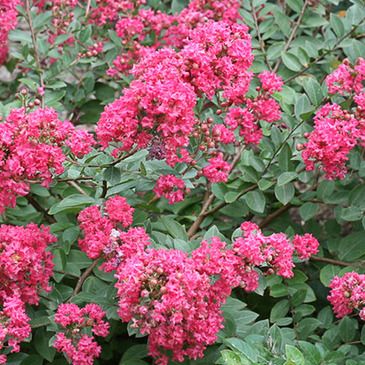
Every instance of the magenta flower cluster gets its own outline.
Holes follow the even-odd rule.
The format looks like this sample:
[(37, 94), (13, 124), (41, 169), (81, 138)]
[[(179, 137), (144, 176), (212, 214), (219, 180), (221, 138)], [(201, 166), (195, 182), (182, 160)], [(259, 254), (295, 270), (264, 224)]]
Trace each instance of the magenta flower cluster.
[[(84, 308), (79, 308), (76, 304), (68, 303), (66, 304), (60, 304), (54, 318), (55, 322), (61, 327), (62, 331), (57, 333), (53, 346), (60, 352), (63, 352), (68, 360), (74, 365), (93, 365), (95, 358), (99, 357), (101, 352), (101, 348), (94, 339), (94, 336), (106, 337), (109, 333), (109, 323), (104, 321), (105, 313), (98, 304), (87, 304)], [(91, 335), (86, 332), (91, 330)]]
[(6, 61), (8, 53), (8, 32), (16, 28), (17, 22), (17, 12), (16, 8), (20, 1), (21, 0), (0, 0), (0, 25), (1, 23), (0, 32), (0, 66)]
[(0, 335), (0, 364), (6, 364), (6, 354), (10, 352), (19, 352), (20, 349), (19, 344), (26, 339), (31, 334), (30, 320), (25, 311), (25, 304), (38, 304), (40, 299), (39, 295), (41, 291), (50, 291), (49, 280), (53, 273), (53, 257), (51, 253), (47, 251), (47, 247), (56, 241), (55, 237), (51, 235), (49, 229), (45, 227), (38, 228), (35, 224), (30, 224), (25, 227), (20, 227), (4, 225), (0, 226)]
[[(224, 160), (220, 147), (225, 144), (240, 143), (259, 143), (261, 136), (259, 121), (273, 122), (279, 120), (281, 116), (279, 104), (271, 97), (272, 93), (281, 90), (282, 80), (274, 74), (266, 71), (259, 75), (262, 85), (257, 90), (257, 96), (250, 98), (246, 97), (253, 75), (249, 70), (252, 63), (251, 40), (246, 25), (208, 21), (192, 30), (179, 51), (166, 47), (157, 51), (149, 50), (134, 67), (132, 72), (135, 78), (120, 98), (105, 107), (97, 126), (97, 137), (103, 148), (119, 145), (112, 153), (117, 157), (121, 152), (146, 148), (155, 151), (154, 145), (158, 144), (159, 159), (165, 159), (171, 167), (183, 162), (188, 164), (212, 182), (226, 182), (231, 168), (229, 162)], [(222, 123), (215, 123), (212, 117), (201, 122), (195, 112), (198, 97), (205, 99), (207, 104), (220, 93), (223, 97), (221, 104), (227, 114)], [(197, 150), (191, 149), (190, 138), (194, 138), (199, 142)], [(243, 103), (247, 106), (228, 108), (232, 105)], [(222, 109), (217, 114), (223, 114)]]
[(325, 173), (328, 179), (343, 179), (347, 173), (347, 168), (346, 164), (348, 160), (350, 151), (358, 145), (365, 146), (365, 93), (364, 89), (365, 71), (365, 59), (359, 58), (353, 67), (347, 59), (331, 74), (327, 76), (326, 81), (329, 93), (340, 95), (347, 98), (353, 99), (355, 103), (353, 110), (345, 110), (339, 105), (335, 103), (327, 103), (317, 111), (314, 121), (314, 130), (308, 136), (308, 141), (304, 146), (304, 150), (302, 156), (307, 170), (313, 170), (318, 163)]
[(329, 286), (331, 289), (328, 298), (333, 307), (333, 309), (337, 317), (340, 318), (353, 313), (357, 314), (365, 322), (365, 275), (354, 272), (348, 272), (341, 277), (337, 276), (334, 277)]
[(5, 121), (0, 124), (0, 214), (4, 211), (6, 207), (15, 207), (17, 196), (24, 196), (28, 194), (31, 183), (40, 183), (44, 186), (49, 186), (52, 181), (53, 175), (63, 173), (64, 169), (63, 164), (66, 158), (66, 148), (75, 155), (80, 157), (92, 150), (93, 138), (87, 131), (77, 129), (69, 122), (63, 122), (59, 120), (56, 112), (50, 108), (40, 108), (28, 113), (24, 108), (12, 110)]
[[(129, 208), (124, 198), (117, 196), (107, 200), (103, 208), (92, 206), (82, 211), (79, 216), (80, 226), (84, 233), (84, 238), (79, 241), (80, 248), (92, 259), (103, 258), (104, 262), (100, 267), (106, 271), (116, 270), (117, 286), (119, 301), (119, 315), (123, 321), (130, 322), (131, 327), (148, 336), (149, 354), (155, 358), (158, 364), (166, 365), (171, 353), (173, 360), (180, 362), (186, 357), (193, 359), (201, 358), (206, 347), (216, 341), (217, 334), (222, 327), (223, 319), (221, 308), (234, 287), (240, 286), (247, 291), (254, 291), (258, 287), (260, 271), (266, 275), (277, 274), (285, 278), (293, 277), (293, 259), (296, 251), (300, 260), (305, 260), (318, 251), (318, 242), (310, 233), (303, 236), (296, 235), (292, 242), (282, 233), (264, 236), (256, 224), (247, 221), (241, 225), (242, 235), (234, 240), (231, 247), (216, 237), (204, 242), (190, 254), (176, 249), (157, 249), (151, 247), (152, 242), (143, 228), (131, 228), (125, 230), (132, 222), (133, 209)], [(111, 208), (115, 209), (119, 213), (113, 216)]]

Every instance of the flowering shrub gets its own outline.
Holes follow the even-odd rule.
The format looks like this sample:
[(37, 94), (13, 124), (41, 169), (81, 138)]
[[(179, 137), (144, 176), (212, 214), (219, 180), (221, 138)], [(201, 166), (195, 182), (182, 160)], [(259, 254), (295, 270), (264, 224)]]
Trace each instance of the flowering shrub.
[(365, 7), (360, 1), (298, 0), (279, 2), (224, 0), (130, 0), (0, 0), (0, 363), (17, 365), (177, 364), (202, 365), (358, 365), (365, 364), (365, 198), (365, 41)]

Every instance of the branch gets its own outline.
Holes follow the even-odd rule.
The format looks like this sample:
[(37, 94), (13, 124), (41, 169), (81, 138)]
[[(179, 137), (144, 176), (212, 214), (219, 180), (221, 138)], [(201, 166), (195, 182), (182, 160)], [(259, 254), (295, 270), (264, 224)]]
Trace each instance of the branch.
[(74, 181), (68, 181), (67, 183), (72, 186), (81, 194), (87, 196), (89, 196), (84, 189), (83, 189)]
[(264, 228), (270, 224), (271, 222), (291, 208), (293, 206), (290, 204), (288, 204), (281, 207), (268, 216), (264, 219), (263, 219), (259, 225), (260, 228)]
[(191, 237), (195, 235), (199, 228), (206, 215), (205, 214), (210, 205), (213, 201), (215, 197), (213, 193), (209, 193), (209, 191), (207, 191), (204, 198), (204, 202), (201, 210), (198, 216), (188, 231), (188, 238), (191, 239)]
[(88, 0), (87, 3), (86, 11), (85, 13), (85, 17), (87, 18), (89, 14), (91, 5), (91, 0)]
[(31, 205), (39, 212), (43, 214), (46, 221), (50, 224), (55, 223), (56, 221), (54, 217), (48, 214), (47, 210), (38, 203), (31, 195), (27, 195), (26, 198)]
[(259, 28), (258, 20), (254, 5), (252, 0), (250, 0), (250, 4), (252, 12), (252, 16), (255, 24), (255, 28), (259, 42), (260, 48), (263, 54), (265, 62), (270, 71), (272, 70), (272, 68), (268, 60), (265, 48), (265, 43), (261, 36)]
[(263, 175), (266, 173), (276, 157), (280, 152), (286, 143), (294, 133), (297, 129), (303, 125), (305, 121), (303, 120), (295, 126), (290, 132), (278, 148), (274, 153), (272, 157), (269, 161), (264, 170), (262, 174)]
[(365, 18), (363, 18), (358, 24), (353, 26), (353, 28), (341, 37), (337, 39), (336, 43), (334, 45), (331, 49), (325, 51), (319, 56), (312, 61), (303, 69), (295, 74), (284, 81), (284, 83), (287, 83), (300, 76), (306, 72), (311, 66), (317, 63), (323, 59), (326, 56), (337, 49), (340, 43), (348, 37), (352, 35), (352, 33), (356, 31), (358, 27), (360, 27), (365, 20)]
[[(218, 211), (230, 203), (222, 202), (210, 210), (205, 213), (205, 216), (209, 216), (209, 215), (213, 214)], [(249, 187), (245, 189), (238, 195), (236, 199), (238, 199), (248, 192), (253, 190), (257, 188), (257, 184), (254, 184)]]
[(347, 267), (350, 266), (354, 266), (354, 263), (348, 262), (343, 261), (329, 258), (314, 256), (313, 255), (310, 259), (313, 261), (321, 262), (326, 263), (332, 264), (334, 265)]
[[(215, 199), (215, 195), (207, 190), (203, 201), (203, 205), (201, 210), (198, 216), (188, 231), (188, 235), (189, 239), (194, 236), (200, 227), (201, 224), (207, 215), (207, 211), (209, 207)], [(238, 149), (231, 163), (231, 167), (229, 173), (235, 168), (241, 157), (241, 155), (244, 149), (245, 149), (245, 145), (241, 145)]]
[[(40, 83), (40, 85), (43, 89), (44, 87), (43, 73), (42, 69), (39, 55), (37, 43), (36, 36), (33, 25), (32, 17), (30, 7), (30, 0), (25, 0), (25, 9), (27, 17), (27, 20), (31, 34), (32, 42), (34, 50), (34, 57), (37, 67), (37, 71), (39, 75)], [(41, 99), (41, 103), (42, 109), (44, 106), (44, 97), (42, 94)]]
[[(309, 3), (309, 0), (305, 0), (302, 9), (289, 37), (284, 47), (283, 52), (286, 52), (289, 48), (296, 35), (296, 34), (301, 23), (307, 7)], [(273, 72), (277, 72), (278, 69), (281, 63), (281, 58), (279, 58), (273, 70)]]
[(73, 292), (71, 296), (68, 300), (69, 303), (78, 293), (79, 293), (81, 289), (83, 284), (87, 278), (92, 272), (95, 267), (97, 266), (98, 262), (98, 260), (95, 260), (83, 273), (78, 280)]

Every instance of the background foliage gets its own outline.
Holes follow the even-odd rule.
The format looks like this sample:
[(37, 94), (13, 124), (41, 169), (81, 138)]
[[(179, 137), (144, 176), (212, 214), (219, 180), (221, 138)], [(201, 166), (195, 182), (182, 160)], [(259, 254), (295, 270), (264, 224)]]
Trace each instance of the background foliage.
[[(10, 365), (66, 364), (66, 360), (48, 344), (54, 334), (53, 314), (57, 306), (71, 298), (73, 303), (84, 304), (92, 301), (102, 305), (112, 325), (111, 335), (102, 341), (103, 353), (95, 364), (141, 365), (151, 363), (147, 355), (145, 338), (130, 337), (130, 329), (119, 321), (113, 275), (102, 272), (95, 267), (83, 283), (80, 292), (74, 292), (75, 284), (92, 262), (79, 249), (77, 243), (80, 232), (76, 219), (78, 212), (87, 206), (101, 203), (103, 199), (116, 194), (124, 196), (135, 209), (134, 223), (145, 227), (156, 245), (192, 251), (204, 237), (220, 236), (228, 242), (243, 220), (257, 221), (264, 232), (313, 233), (321, 243), (319, 254), (307, 262), (298, 264), (294, 279), (263, 278), (259, 290), (249, 295), (238, 288), (224, 307), (225, 328), (221, 331), (216, 345), (209, 348), (204, 359), (196, 361), (186, 360), (186, 364), (260, 365), (265, 364), (306, 365), (365, 365), (365, 325), (357, 318), (336, 319), (327, 300), (329, 282), (335, 276), (353, 270), (364, 274), (365, 242), (365, 171), (364, 150), (359, 147), (350, 152), (350, 173), (341, 181), (326, 180), (320, 171), (306, 172), (300, 154), (300, 144), (305, 143), (304, 132), (310, 132), (314, 113), (329, 97), (323, 80), (347, 57), (353, 63), (359, 57), (365, 57), (365, 9), (362, 1), (294, 0), (277, 2), (243, 1), (240, 11), (252, 35), (255, 59), (252, 69), (257, 73), (269, 68), (275, 71), (286, 81), (282, 92), (275, 95), (281, 106), (283, 124), (263, 125), (264, 137), (257, 149), (244, 150), (228, 182), (211, 185), (210, 208), (202, 211), (202, 203), (207, 186), (201, 184), (179, 204), (169, 205), (166, 200), (155, 200), (152, 190), (159, 175), (175, 171), (163, 161), (147, 159), (148, 151), (142, 150), (119, 162), (97, 149), (79, 161), (66, 161), (66, 173), (54, 180), (49, 190), (34, 183), (30, 195), (18, 199), (16, 208), (7, 210), (0, 218), (1, 223), (23, 225), (32, 222), (49, 225), (59, 241), (51, 247), (55, 258), (54, 290), (41, 299), (39, 307), (27, 308), (32, 320), (32, 338), (23, 345), (20, 353), (8, 356)], [(23, 105), (17, 94), (21, 88), (27, 88), (31, 99), (36, 95), (40, 76), (45, 87), (45, 104), (53, 108), (76, 125), (85, 125), (92, 130), (106, 104), (114, 100), (130, 82), (130, 77), (117, 79), (106, 76), (106, 71), (123, 46), (112, 27), (83, 26), (82, 13), (77, 13), (66, 34), (59, 35), (53, 45), (48, 42), (46, 30), (50, 28), (51, 12), (30, 11), (36, 38), (32, 40), (26, 8), (21, 8), (18, 28), (10, 33), (10, 57), (2, 72), (0, 87), (0, 115), (6, 116), (11, 109)], [(184, 0), (152, 1), (147, 5), (165, 12), (179, 12), (186, 4)], [(107, 36), (102, 52), (95, 57), (78, 58), (78, 54), (94, 43), (92, 36)], [(73, 46), (64, 46), (61, 53), (58, 46), (71, 35), (77, 40)], [(216, 117), (217, 106), (212, 105), (205, 115)], [(55, 62), (43, 68), (43, 60), (54, 58)], [(197, 218), (200, 223), (195, 231), (189, 230)]]

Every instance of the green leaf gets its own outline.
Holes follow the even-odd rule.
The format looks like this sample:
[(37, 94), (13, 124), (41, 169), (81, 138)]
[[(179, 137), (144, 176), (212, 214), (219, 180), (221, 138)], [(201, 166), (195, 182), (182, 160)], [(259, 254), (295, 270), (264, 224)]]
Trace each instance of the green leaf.
[(79, 210), (85, 207), (90, 205), (95, 204), (95, 199), (91, 197), (79, 194), (73, 194), (68, 196), (60, 202), (52, 206), (49, 211), (49, 214), (53, 215), (66, 211), (75, 210)]
[(240, 192), (236, 191), (228, 191), (224, 196), (224, 201), (229, 204), (235, 202), (239, 196), (240, 194)]
[(314, 109), (310, 102), (308, 98), (305, 94), (302, 94), (297, 100), (295, 106), (295, 115), (298, 120), (300, 120), (301, 119), (303, 114), (306, 114), (310, 112)]
[(331, 27), (334, 31), (337, 36), (337, 37), (341, 37), (344, 35), (345, 31), (345, 28), (342, 19), (338, 16), (332, 13), (331, 15), (330, 13), (330, 25)]
[(290, 345), (286, 345), (285, 347), (286, 361), (284, 365), (304, 365), (305, 363), (304, 355), (302, 354), (300, 350), (295, 347)]
[(48, 332), (46, 332), (43, 328), (39, 328), (36, 332), (34, 339), (34, 345), (37, 351), (43, 358), (52, 363), (53, 360), (56, 352), (55, 348), (49, 346), (49, 341), (52, 336), (52, 334)]
[(299, 334), (301, 339), (307, 339), (310, 335), (314, 333), (314, 332), (321, 324), (321, 323), (318, 319), (314, 318), (304, 318), (304, 319), (300, 321), (297, 328), (298, 334)]
[(265, 208), (266, 202), (265, 196), (261, 191), (257, 190), (249, 192), (244, 196), (244, 197), (247, 204), (250, 209), (254, 211), (259, 213), (263, 213)]
[(280, 186), (276, 185), (274, 190), (276, 198), (284, 205), (288, 204), (293, 198), (295, 194), (295, 189), (293, 184), (291, 183), (289, 183), (282, 186)]
[(42, 316), (34, 318), (33, 318), (30, 323), (32, 328), (37, 328), (41, 327), (46, 326), (51, 323), (51, 322), (48, 316)]
[(311, 77), (308, 77), (303, 80), (303, 85), (304, 89), (310, 100), (313, 105), (317, 106), (321, 103), (323, 99), (323, 95), (321, 87), (317, 80)]
[(349, 199), (349, 203), (352, 205), (354, 205), (361, 208), (365, 208), (365, 184), (363, 184), (356, 186), (350, 193)]
[(297, 13), (300, 13), (303, 8), (303, 1), (301, 0), (286, 0), (286, 4), (294, 11)]
[(296, 178), (297, 177), (297, 173), (295, 172), (284, 172), (278, 177), (277, 184), (278, 186), (282, 186), (290, 182)]
[(130, 347), (125, 351), (120, 362), (120, 365), (124, 365), (126, 361), (139, 360), (143, 359), (143, 358), (147, 357), (148, 353), (147, 345), (143, 344), (139, 344)]
[(8, 35), (9, 40), (16, 42), (17, 41), (22, 42), (27, 44), (31, 44), (32, 42), (32, 40), (30, 32), (18, 29), (17, 29), (10, 31), (9, 36)]
[(341, 217), (343, 220), (351, 222), (360, 220), (363, 216), (363, 209), (359, 209), (361, 208), (354, 206), (350, 206), (352, 207), (342, 208), (341, 213)]
[(160, 218), (161, 223), (165, 226), (166, 230), (171, 236), (175, 238), (179, 238), (185, 240), (187, 240), (187, 236), (186, 232), (185, 227), (170, 217), (165, 216)]
[(333, 278), (337, 275), (338, 275), (341, 270), (341, 267), (334, 265), (327, 265), (323, 267), (320, 272), (320, 281), (327, 287), (328, 287)]
[(184, 0), (172, 0), (171, 5), (171, 9), (172, 13), (178, 13), (182, 11), (187, 5), (188, 1)]
[(270, 320), (272, 323), (276, 322), (280, 319), (286, 316), (290, 308), (289, 301), (288, 302), (287, 298), (276, 303), (273, 307), (270, 313)]
[(317, 213), (319, 209), (319, 205), (314, 203), (309, 202), (305, 202), (299, 209), (299, 211), (301, 218), (305, 221), (307, 221), (314, 217)]
[(351, 342), (355, 338), (358, 325), (357, 326), (357, 321), (346, 316), (340, 321), (339, 326), (339, 334), (341, 338), (344, 342)]
[(361, 232), (356, 232), (352, 233), (344, 238), (340, 240), (339, 257), (340, 259), (346, 261), (353, 261), (365, 255), (364, 246), (364, 231), (359, 231)]
[(362, 326), (361, 334), (360, 339), (362, 344), (365, 345), (365, 326)]
[(302, 69), (302, 65), (299, 59), (294, 55), (290, 53), (282, 53), (281, 57), (284, 64), (289, 70), (297, 72), (301, 70)]
[(259, 355), (256, 349), (254, 348), (246, 342), (238, 338), (229, 338), (224, 340), (224, 344), (225, 343), (230, 347), (235, 350), (237, 350), (246, 356), (249, 360), (253, 362), (257, 362), (258, 356)]
[(352, 38), (351, 43), (348, 47), (345, 47), (343, 48), (344, 52), (348, 58), (349, 58), (352, 63), (355, 63), (358, 58), (364, 56), (364, 45), (362, 42)]
[(248, 365), (246, 361), (245, 364), (242, 359), (240, 354), (233, 351), (228, 350), (224, 350), (221, 352), (222, 360), (224, 365)]
[(121, 172), (119, 168), (112, 166), (111, 166), (104, 171), (104, 179), (109, 182), (112, 186), (117, 184), (120, 183), (121, 179)]
[(21, 361), (20, 365), (41, 365), (43, 364), (43, 360), (41, 356), (37, 355), (30, 355), (22, 361)]
[(212, 238), (213, 237), (218, 237), (224, 241), (226, 241), (226, 238), (222, 235), (217, 227), (217, 226), (214, 225), (208, 229), (205, 233), (203, 237), (204, 240), (208, 240)]
[(35, 16), (33, 20), (33, 24), (34, 30), (37, 30), (46, 25), (49, 20), (50, 20), (52, 16), (52, 12), (51, 11), (47, 11), (45, 12), (41, 12)]

